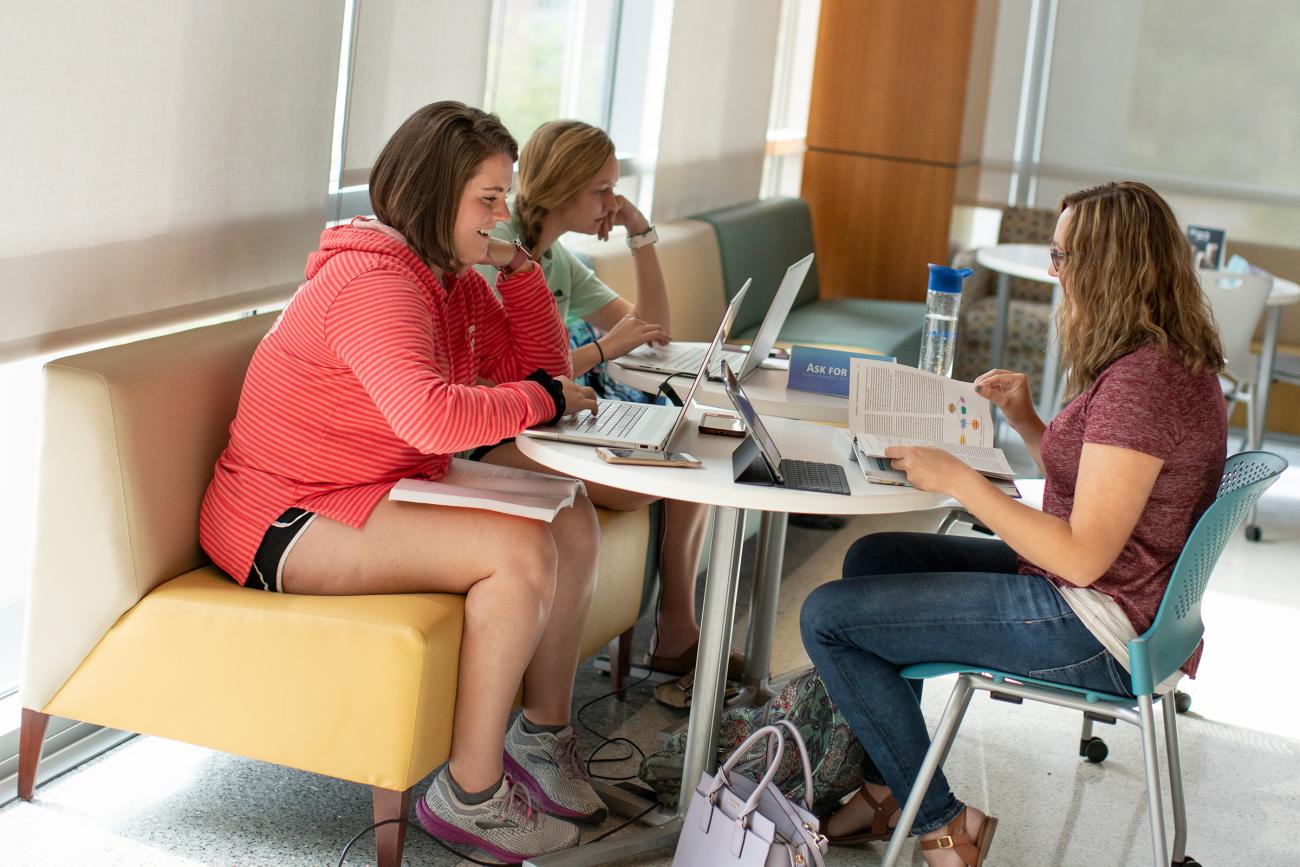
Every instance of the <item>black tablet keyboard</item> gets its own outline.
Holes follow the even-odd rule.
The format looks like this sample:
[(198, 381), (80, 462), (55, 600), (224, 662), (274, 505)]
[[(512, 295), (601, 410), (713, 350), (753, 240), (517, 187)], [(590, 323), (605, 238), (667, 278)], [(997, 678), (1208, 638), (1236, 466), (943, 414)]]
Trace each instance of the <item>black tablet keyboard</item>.
[(779, 470), (784, 479), (784, 487), (823, 493), (850, 495), (850, 490), (844, 468), (837, 464), (787, 459), (781, 459)]

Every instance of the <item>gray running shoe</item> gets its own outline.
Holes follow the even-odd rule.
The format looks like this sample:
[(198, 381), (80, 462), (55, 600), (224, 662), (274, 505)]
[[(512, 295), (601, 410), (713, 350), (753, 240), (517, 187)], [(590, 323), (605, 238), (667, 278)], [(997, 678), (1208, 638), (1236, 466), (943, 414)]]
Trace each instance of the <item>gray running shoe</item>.
[(600, 824), (608, 814), (606, 806), (592, 787), (589, 774), (579, 754), (577, 736), (571, 725), (557, 734), (545, 733), (529, 734), (522, 728), (523, 713), (517, 717), (506, 735), (504, 763), (506, 772), (527, 789), (534, 800), (548, 813), (585, 824)]
[(472, 845), (498, 859), (510, 862), (520, 862), (540, 855), (574, 847), (579, 843), (580, 830), (569, 822), (541, 811), (532, 802), (525, 788), (507, 774), (498, 790), (489, 800), (477, 805), (465, 805), (456, 796), (447, 778), (447, 769), (445, 765), (435, 776), (429, 790), (417, 803), (416, 812), (422, 826), (432, 835), (446, 842)]

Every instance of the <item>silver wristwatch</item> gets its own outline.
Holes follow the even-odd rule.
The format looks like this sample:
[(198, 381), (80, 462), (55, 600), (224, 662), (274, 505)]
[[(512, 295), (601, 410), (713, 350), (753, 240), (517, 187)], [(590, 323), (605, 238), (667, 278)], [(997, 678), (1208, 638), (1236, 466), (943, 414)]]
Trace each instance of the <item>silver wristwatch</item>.
[(650, 225), (645, 231), (637, 234), (629, 234), (626, 238), (627, 246), (632, 250), (655, 244), (659, 240), (654, 226)]

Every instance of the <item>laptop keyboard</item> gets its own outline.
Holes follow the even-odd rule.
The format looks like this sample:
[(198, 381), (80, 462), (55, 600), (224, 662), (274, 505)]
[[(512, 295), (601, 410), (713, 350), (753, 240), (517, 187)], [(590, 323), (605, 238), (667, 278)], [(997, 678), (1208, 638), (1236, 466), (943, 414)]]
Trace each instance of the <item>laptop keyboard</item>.
[[(709, 348), (709, 346), (688, 348), (680, 350), (671, 350), (669, 355), (657, 363), (665, 367), (670, 367), (682, 370), (697, 371), (702, 363)], [(719, 358), (715, 357), (710, 374), (720, 375), (721, 365), (721, 359), (725, 359), (733, 369), (737, 369), (746, 356), (742, 353), (722, 351)]]
[(588, 410), (576, 415), (567, 429), (576, 433), (597, 435), (612, 438), (620, 438), (626, 436), (644, 415), (650, 405), (625, 402), (599, 400), (598, 405), (598, 414), (594, 417)]
[(779, 470), (785, 480), (784, 487), (816, 492), (847, 495), (851, 494), (844, 468), (837, 464), (787, 459), (781, 459)]

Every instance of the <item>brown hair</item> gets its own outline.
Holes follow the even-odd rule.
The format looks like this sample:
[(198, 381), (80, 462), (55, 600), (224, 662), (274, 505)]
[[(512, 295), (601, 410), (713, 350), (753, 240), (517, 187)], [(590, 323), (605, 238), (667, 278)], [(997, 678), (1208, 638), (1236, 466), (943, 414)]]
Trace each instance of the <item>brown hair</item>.
[(1065, 228), (1062, 268), (1064, 300), (1057, 315), (1063, 363), (1069, 366), (1067, 392), (1071, 398), (1086, 390), (1111, 363), (1145, 345), (1155, 344), (1193, 373), (1218, 373), (1225, 364), (1216, 325), (1193, 266), (1192, 250), (1168, 204), (1152, 188), (1137, 181), (1110, 182), (1067, 195), (1061, 200), (1060, 211), (1072, 210)]
[(454, 231), (461, 195), (486, 158), (507, 154), (514, 162), (518, 157), (518, 145), (496, 116), (455, 101), (439, 101), (420, 108), (404, 121), (379, 153), (369, 177), (369, 192), (374, 212), (379, 220), (400, 232), (420, 258), (432, 268), (453, 272), (465, 266), (455, 256)]
[(587, 184), (615, 152), (613, 142), (603, 130), (584, 122), (573, 120), (558, 120), (545, 123), (535, 131), (523, 148), (519, 161), (518, 192), (515, 201), (515, 211), (522, 241), (530, 250), (537, 244), (544, 219), (550, 211), (563, 206)]

